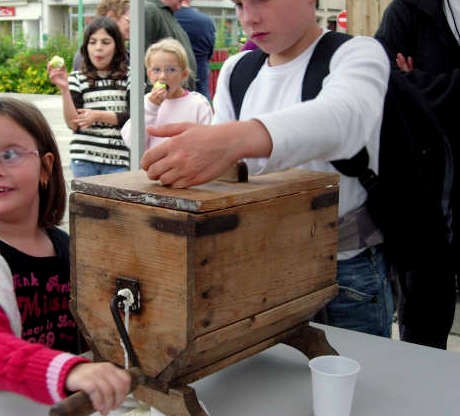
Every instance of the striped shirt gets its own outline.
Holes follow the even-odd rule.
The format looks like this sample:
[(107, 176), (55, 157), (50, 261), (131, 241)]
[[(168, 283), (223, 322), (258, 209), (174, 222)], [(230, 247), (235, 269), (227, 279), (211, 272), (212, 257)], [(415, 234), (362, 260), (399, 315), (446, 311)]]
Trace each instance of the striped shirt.
[(100, 77), (95, 80), (94, 85), (90, 85), (86, 76), (79, 71), (73, 71), (68, 78), (71, 95), (76, 108), (85, 108), (95, 110), (114, 111), (117, 117), (117, 126), (98, 122), (87, 128), (81, 128), (75, 131), (70, 146), (70, 156), (72, 160), (81, 160), (109, 165), (124, 166), (129, 167), (129, 149), (125, 146), (120, 133), (121, 128), (129, 117), (129, 91), (130, 83), (129, 74), (124, 78), (117, 80)]

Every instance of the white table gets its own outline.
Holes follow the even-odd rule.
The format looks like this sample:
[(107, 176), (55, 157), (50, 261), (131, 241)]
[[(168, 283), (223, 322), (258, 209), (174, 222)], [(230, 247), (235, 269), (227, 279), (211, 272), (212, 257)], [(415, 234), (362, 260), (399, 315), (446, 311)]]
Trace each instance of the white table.
[[(341, 354), (358, 360), (361, 365), (351, 416), (460, 416), (460, 354), (435, 349), (325, 326), (325, 331), (330, 343)], [(311, 378), (307, 360), (300, 352), (284, 345), (278, 345), (194, 383), (199, 399), (204, 402), (212, 416), (312, 416), (311, 393)], [(48, 408), (11, 394), (0, 393), (0, 416), (47, 415)]]

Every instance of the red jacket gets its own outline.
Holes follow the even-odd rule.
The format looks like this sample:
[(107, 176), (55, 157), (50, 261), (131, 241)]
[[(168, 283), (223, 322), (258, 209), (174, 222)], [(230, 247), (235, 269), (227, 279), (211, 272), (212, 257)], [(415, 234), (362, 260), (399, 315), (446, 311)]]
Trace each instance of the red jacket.
[(27, 397), (38, 402), (50, 405), (64, 399), (67, 395), (65, 388), (65, 381), (70, 370), (77, 364), (89, 361), (85, 358), (81, 357), (48, 348), (41, 344), (33, 344), (23, 340), (14, 335), (7, 317), (0, 307), (0, 390), (11, 391)]

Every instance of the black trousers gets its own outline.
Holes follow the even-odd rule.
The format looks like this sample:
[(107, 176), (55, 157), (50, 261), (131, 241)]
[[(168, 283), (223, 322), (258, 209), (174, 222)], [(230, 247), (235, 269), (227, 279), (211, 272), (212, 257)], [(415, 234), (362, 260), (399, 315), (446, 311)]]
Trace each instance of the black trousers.
[(443, 349), (447, 348), (447, 339), (453, 323), (456, 303), (456, 275), (441, 263), (435, 267), (431, 266), (415, 272), (398, 272), (400, 291), (399, 295), (398, 316), (400, 336), (401, 340), (409, 342)]

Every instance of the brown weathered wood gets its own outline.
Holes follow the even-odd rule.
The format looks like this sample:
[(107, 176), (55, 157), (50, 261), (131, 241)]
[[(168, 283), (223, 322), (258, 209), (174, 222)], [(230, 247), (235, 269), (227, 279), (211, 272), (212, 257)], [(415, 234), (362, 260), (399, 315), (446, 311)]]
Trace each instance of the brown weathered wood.
[[(175, 359), (176, 355), (187, 346), (189, 335), (190, 317), (188, 301), (191, 283), (187, 279), (187, 264), (186, 260), (187, 244), (186, 237), (157, 231), (149, 227), (148, 221), (154, 211), (159, 211), (166, 218), (184, 217), (184, 213), (139, 205), (134, 206), (117, 201), (77, 193), (71, 195), (70, 217), (72, 225), (73, 247), (72, 255), (76, 261), (71, 271), (73, 294), (72, 298), (73, 308), (84, 323), (91, 342), (97, 345), (100, 355), (104, 358), (123, 365), (124, 361), (123, 351), (120, 345), (120, 338), (112, 317), (109, 306), (111, 298), (116, 294), (115, 283), (117, 278), (125, 276), (140, 281), (142, 313), (130, 317), (130, 338), (135, 346), (144, 371), (153, 377)], [(74, 208), (78, 211), (79, 204), (95, 204), (111, 213), (107, 219), (95, 219), (74, 214)]]
[(327, 220), (335, 206), (316, 211), (311, 209), (312, 200), (322, 192), (318, 190), (237, 207), (234, 211), (240, 218), (239, 235), (230, 232), (195, 240), (192, 270), (197, 277), (193, 299), (194, 321), (194, 335), (199, 336), (250, 316), (285, 303), (292, 299), (303, 296), (334, 282), (336, 262), (335, 251), (336, 224)]
[(310, 318), (330, 300), (335, 297), (338, 292), (338, 288), (336, 284), (330, 286), (257, 315), (199, 337), (194, 341), (187, 353), (180, 357), (168, 368), (157, 377), (163, 381), (172, 379), (176, 375), (175, 382), (189, 383), (225, 367), (275, 344), (286, 337), (286, 333), (291, 329)]
[(293, 347), (305, 354), (310, 360), (321, 355), (338, 355), (338, 353), (329, 343), (325, 335), (324, 331), (318, 328), (314, 328), (308, 325), (302, 325), (295, 331), (287, 336), (285, 340), (281, 342)]
[(163, 386), (177, 386), (198, 379), (283, 340), (337, 294), (335, 278), (336, 264), (338, 187), (336, 175), (293, 170), (252, 178), (246, 184), (217, 181), (196, 188), (180, 190), (161, 187), (148, 180), (143, 172), (110, 175), (74, 180), (70, 201), (72, 308), (83, 331), (97, 357), (123, 365), (124, 357), (119, 335), (109, 308), (110, 301), (117, 293), (117, 282), (121, 277), (138, 283), (140, 296), (140, 311), (130, 315), (129, 335), (143, 372)]
[(331, 186), (331, 192), (335, 187), (337, 191), (338, 176), (331, 173), (309, 172), (293, 169), (282, 173), (275, 173), (249, 178), (249, 183), (231, 183), (227, 181), (215, 181), (188, 189), (177, 189), (161, 186), (157, 182), (149, 180), (144, 171), (127, 172), (84, 178), (77, 178), (72, 180), (72, 190), (81, 192), (86, 194), (142, 204), (198, 213), (233, 207), (263, 200), (269, 200), (284, 195), (291, 195), (295, 193)]
[(234, 165), (222, 175), (217, 179), (222, 181), (237, 182), (248, 182), (248, 168), (245, 162), (239, 162)]
[(347, 18), (347, 32), (353, 35), (360, 35), (373, 36), (375, 33), (379, 25), (384, 12), (391, 0), (346, 0)]

